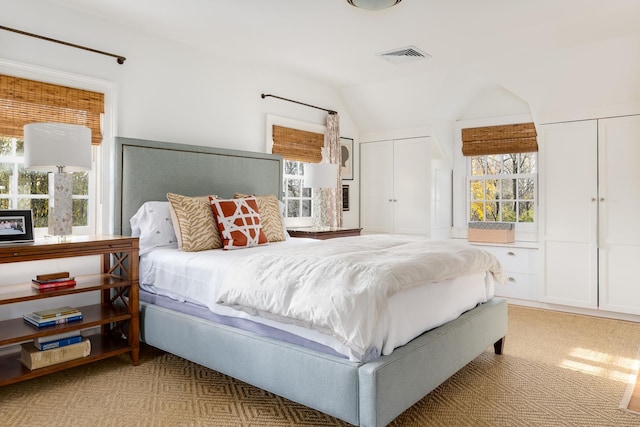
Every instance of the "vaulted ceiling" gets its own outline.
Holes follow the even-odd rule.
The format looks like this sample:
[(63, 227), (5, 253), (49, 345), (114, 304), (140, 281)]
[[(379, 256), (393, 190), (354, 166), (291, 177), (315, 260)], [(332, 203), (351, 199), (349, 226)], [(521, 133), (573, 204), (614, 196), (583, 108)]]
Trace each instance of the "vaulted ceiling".
[[(161, 38), (173, 39), (218, 55), (283, 71), (325, 84), (338, 90), (358, 124), (366, 129), (420, 127), (439, 119), (455, 120), (463, 116), (466, 108), (485, 90), (495, 88), (508, 91), (528, 104), (534, 115), (577, 110), (584, 111), (605, 106), (640, 103), (640, 0), (404, 0), (395, 7), (379, 11), (360, 10), (341, 0), (48, 0), (106, 18)], [(428, 59), (396, 64), (383, 59), (375, 54), (411, 46), (432, 56)]]

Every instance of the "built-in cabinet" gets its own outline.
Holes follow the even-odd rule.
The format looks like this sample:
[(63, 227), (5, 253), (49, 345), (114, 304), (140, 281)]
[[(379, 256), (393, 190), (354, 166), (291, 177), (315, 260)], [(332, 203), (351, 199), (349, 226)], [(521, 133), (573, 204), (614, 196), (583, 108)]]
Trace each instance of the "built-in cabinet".
[(447, 238), (451, 224), (451, 168), (445, 165), (429, 137), (369, 142), (365, 142), (360, 145), (361, 195), (361, 225), (363, 233), (386, 233), (423, 235), (439, 238)]
[(540, 247), (542, 264), (540, 279), (540, 298), (542, 302), (631, 314), (640, 314), (640, 287), (637, 283), (638, 262), (640, 258), (640, 194), (637, 189), (640, 182), (640, 116), (623, 117), (541, 125), (539, 129), (539, 182), (541, 197)]
[(538, 266), (538, 252), (537, 245), (533, 243), (523, 242), (505, 245), (474, 243), (472, 244), (480, 247), (484, 250), (493, 254), (499, 261), (504, 271), (505, 283), (500, 283), (496, 282), (494, 292), (496, 296), (504, 297), (522, 300), (534, 301), (538, 300), (537, 278)]

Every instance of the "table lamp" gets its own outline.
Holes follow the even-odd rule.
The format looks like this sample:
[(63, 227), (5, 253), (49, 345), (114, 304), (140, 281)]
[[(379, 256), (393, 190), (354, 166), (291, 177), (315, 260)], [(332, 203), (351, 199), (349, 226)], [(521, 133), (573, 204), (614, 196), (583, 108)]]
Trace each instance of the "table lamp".
[(84, 126), (56, 123), (32, 123), (24, 126), (24, 143), (25, 169), (34, 171), (49, 172), (49, 203), (48, 222), (49, 234), (56, 236), (72, 235), (72, 178), (70, 172), (83, 172), (91, 169), (91, 130)]
[(321, 198), (322, 189), (327, 188), (336, 188), (338, 177), (338, 164), (326, 163), (304, 163), (304, 187), (313, 188), (312, 209), (315, 229), (322, 229), (328, 227), (326, 215), (321, 206)]

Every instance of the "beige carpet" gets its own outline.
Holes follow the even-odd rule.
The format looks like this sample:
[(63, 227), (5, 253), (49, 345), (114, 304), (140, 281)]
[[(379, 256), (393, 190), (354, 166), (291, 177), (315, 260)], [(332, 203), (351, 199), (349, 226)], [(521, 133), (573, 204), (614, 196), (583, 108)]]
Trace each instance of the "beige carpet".
[[(509, 310), (509, 332), (504, 356), (497, 356), (487, 351), (395, 420), (393, 426), (640, 426), (640, 416), (618, 408), (637, 367), (636, 357), (640, 340), (640, 324), (511, 306)], [(126, 357), (115, 358), (0, 388), (0, 425), (21, 426), (345, 426), (343, 422), (171, 355), (145, 347), (141, 365), (133, 368)]]

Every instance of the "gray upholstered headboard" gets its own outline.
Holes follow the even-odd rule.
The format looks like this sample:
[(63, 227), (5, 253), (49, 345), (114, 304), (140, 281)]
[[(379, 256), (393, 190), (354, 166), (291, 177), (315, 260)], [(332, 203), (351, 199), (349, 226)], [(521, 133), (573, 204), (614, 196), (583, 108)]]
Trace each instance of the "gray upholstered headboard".
[(221, 197), (231, 198), (235, 192), (260, 195), (275, 194), (280, 200), (282, 196), (282, 156), (276, 155), (207, 147), (116, 137), (115, 142), (115, 192), (114, 233), (125, 235), (131, 235), (130, 219), (145, 201), (166, 201), (166, 193), (170, 192), (192, 196), (215, 194)]

